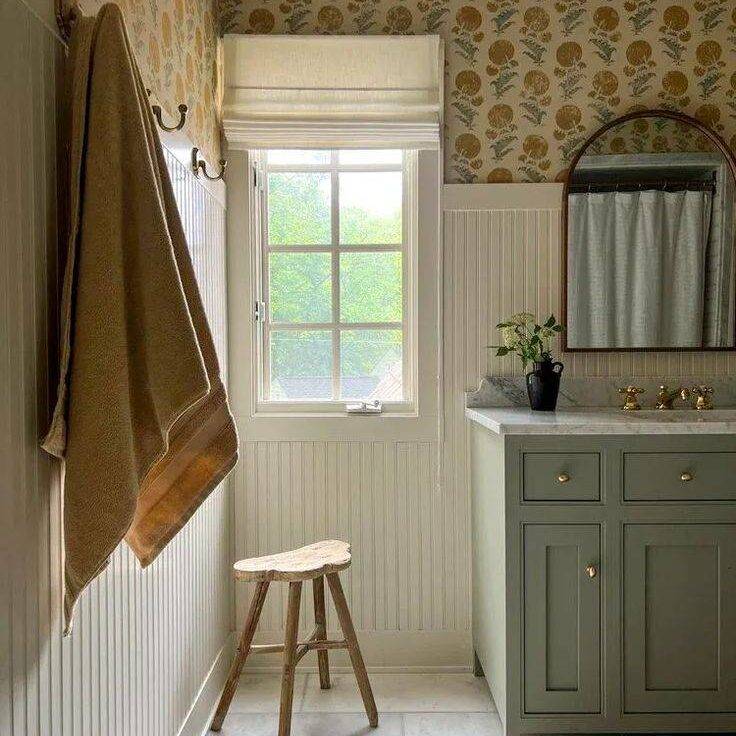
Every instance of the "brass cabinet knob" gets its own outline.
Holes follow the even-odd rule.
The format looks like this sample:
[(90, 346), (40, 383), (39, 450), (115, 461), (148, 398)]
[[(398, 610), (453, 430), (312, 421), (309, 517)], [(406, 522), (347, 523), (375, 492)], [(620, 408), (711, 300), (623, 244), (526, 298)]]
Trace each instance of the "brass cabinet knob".
[(557, 479), (559, 483), (565, 483), (569, 482), (571, 478), (570, 478), (569, 474), (563, 472), (559, 475)]
[(590, 578), (594, 578), (597, 576), (598, 572), (597, 568), (594, 564), (590, 564), (586, 566), (585, 570), (587, 574)]
[(693, 475), (689, 472), (686, 471), (681, 474), (681, 481), (686, 482), (693, 480)]

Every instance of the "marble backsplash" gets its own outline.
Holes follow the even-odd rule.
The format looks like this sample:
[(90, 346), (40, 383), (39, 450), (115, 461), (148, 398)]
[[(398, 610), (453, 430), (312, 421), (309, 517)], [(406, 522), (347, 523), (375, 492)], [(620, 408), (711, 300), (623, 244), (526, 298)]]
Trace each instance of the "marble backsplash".
[[(618, 389), (627, 384), (622, 378), (592, 377), (562, 377), (557, 408), (604, 407), (620, 406), (623, 402), (623, 397), (618, 393)], [(638, 397), (643, 408), (654, 408), (659, 387), (664, 384), (671, 390), (681, 386), (688, 388), (705, 383), (715, 389), (712, 398), (715, 408), (736, 407), (736, 379), (722, 377), (705, 382), (702, 378), (662, 377), (658, 379), (639, 378), (631, 382), (646, 390)], [(524, 377), (487, 376), (483, 378), (478, 390), (466, 392), (466, 406), (470, 408), (528, 406), (528, 401)], [(685, 409), (690, 407), (691, 402), (684, 402), (679, 399), (675, 402), (675, 409)]]

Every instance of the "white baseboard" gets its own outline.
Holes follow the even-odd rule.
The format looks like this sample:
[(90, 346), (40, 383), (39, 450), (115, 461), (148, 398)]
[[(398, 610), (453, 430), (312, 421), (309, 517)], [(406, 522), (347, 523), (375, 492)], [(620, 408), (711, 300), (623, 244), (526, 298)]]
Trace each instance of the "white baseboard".
[(222, 646), (199, 690), (178, 732), (177, 736), (203, 736), (208, 733), (210, 722), (226, 680), (228, 671), (234, 652), (234, 637), (231, 635)]
[[(423, 673), (452, 672), (466, 672), (472, 670), (472, 648), (470, 631), (440, 631), (368, 631), (356, 632), (367, 668), (371, 672)], [(279, 672), (281, 667), (280, 655), (259, 654), (249, 657), (245, 669), (251, 672)], [(330, 668), (336, 672), (351, 671), (348, 655), (345, 651), (330, 651)], [(271, 632), (258, 632), (254, 643), (275, 643), (283, 641), (283, 631)], [(299, 670), (306, 672), (316, 671), (316, 661), (309, 655), (299, 666)], [(329, 632), (329, 638), (340, 638), (339, 632)]]

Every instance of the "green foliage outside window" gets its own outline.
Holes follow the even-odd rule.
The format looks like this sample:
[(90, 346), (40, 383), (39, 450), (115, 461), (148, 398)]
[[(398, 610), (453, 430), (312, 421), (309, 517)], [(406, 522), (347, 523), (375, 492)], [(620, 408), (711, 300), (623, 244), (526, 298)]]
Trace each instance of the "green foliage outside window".
[[(270, 245), (328, 245), (331, 241), (329, 173), (270, 173), (269, 178), (268, 227)], [(402, 318), (402, 254), (398, 252), (369, 252), (351, 253), (343, 251), (340, 258), (341, 322), (400, 322)], [(270, 315), (273, 322), (328, 322), (332, 320), (331, 259), (330, 253), (271, 252), (269, 264)], [(284, 394), (278, 379), (288, 379), (296, 388), (299, 378), (328, 378), (331, 374), (331, 353), (329, 332), (280, 331), (272, 335), (272, 376), (273, 398), (293, 398)], [(401, 364), (401, 330), (389, 330), (353, 331), (344, 334), (341, 356), (343, 378), (374, 377), (376, 385), (383, 374)], [(396, 241), (396, 233), (401, 233), (401, 207), (393, 215), (373, 217), (360, 207), (342, 207), (340, 213), (341, 242), (378, 244)]]

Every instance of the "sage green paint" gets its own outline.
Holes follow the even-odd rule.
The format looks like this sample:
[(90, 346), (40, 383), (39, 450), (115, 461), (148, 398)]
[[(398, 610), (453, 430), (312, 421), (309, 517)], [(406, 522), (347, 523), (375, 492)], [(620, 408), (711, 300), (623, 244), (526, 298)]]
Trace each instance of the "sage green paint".
[[(595, 453), (534, 453), (524, 453), (523, 460), (523, 498), (528, 501), (570, 500), (587, 501), (598, 501), (600, 496), (599, 485), (600, 470), (599, 465), (599, 455)], [(562, 482), (558, 479), (564, 475), (570, 479)]]
[(630, 712), (709, 712), (736, 711), (736, 524), (631, 524), (624, 527), (624, 601), (625, 711)]
[[(472, 423), (471, 462), (473, 550), (473, 642), (507, 734), (592, 733), (664, 733), (705, 732), (736, 733), (736, 477), (729, 460), (736, 451), (736, 436), (499, 436)], [(572, 499), (555, 479), (563, 469), (579, 482)], [(598, 472), (590, 474), (586, 462), (574, 465), (581, 457), (598, 459)], [(686, 459), (695, 480), (685, 483), (679, 479)], [(584, 569), (597, 555), (596, 576), (591, 579)], [(636, 491), (632, 491), (631, 468), (636, 467)], [(692, 484), (702, 495), (693, 497)], [(688, 485), (687, 498), (679, 489)]]
[(587, 564), (599, 565), (600, 549), (600, 526), (592, 524), (529, 524), (524, 526), (523, 543), (524, 693), (524, 713), (600, 713), (600, 594), (599, 577), (590, 578), (584, 571)]
[[(626, 500), (656, 501), (661, 500), (684, 501), (724, 500), (736, 500), (736, 452), (712, 452), (694, 453), (690, 452), (628, 453), (624, 457), (624, 495)], [(692, 479), (684, 482), (681, 476), (687, 472)]]

